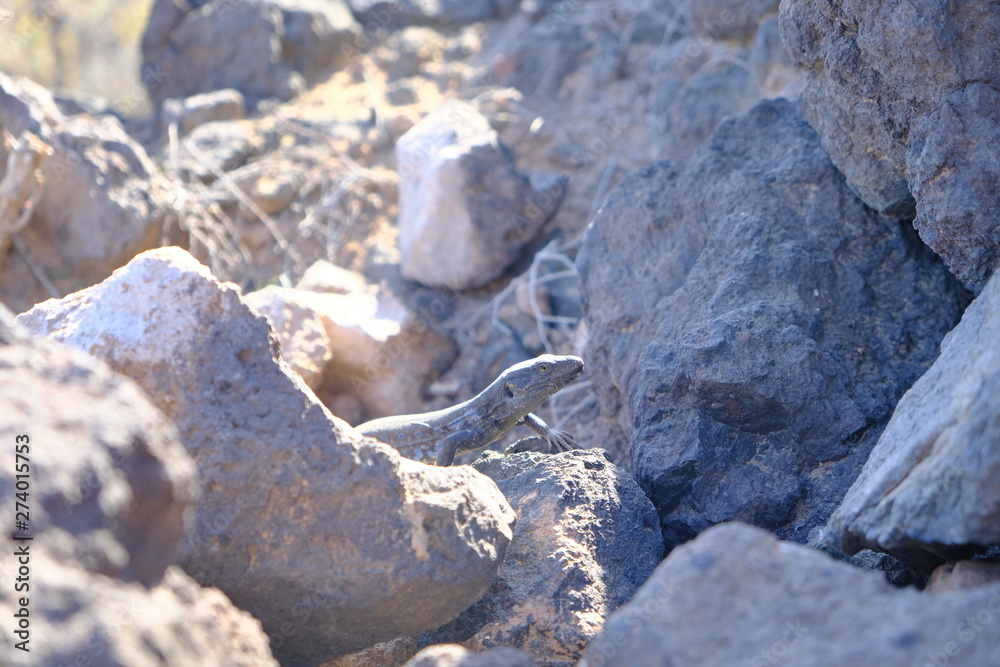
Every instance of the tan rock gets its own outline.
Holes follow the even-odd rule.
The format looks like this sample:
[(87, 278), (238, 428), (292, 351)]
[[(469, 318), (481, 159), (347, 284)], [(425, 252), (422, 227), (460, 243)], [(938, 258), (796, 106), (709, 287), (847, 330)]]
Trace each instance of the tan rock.
[(927, 588), (929, 592), (937, 594), (961, 590), (972, 589), (982, 586), (990, 586), (1000, 583), (1000, 563), (984, 561), (960, 561), (956, 563), (942, 565), (935, 569), (930, 578)]
[(295, 291), (277, 286), (268, 286), (261, 290), (248, 294), (244, 297), (247, 304), (267, 318), (279, 341), (282, 359), (314, 390), (320, 386), (326, 366), (333, 356), (333, 346), (323, 317), (312, 307), (295, 299)]
[(278, 335), (283, 357), (321, 397), (328, 406), (345, 406), (345, 399), (351, 406), (360, 401), (360, 410), (335, 413), (354, 423), (381, 416), (425, 411), (425, 389), (454, 356), (453, 343), (418, 318), (389, 292), (367, 284), (361, 276), (321, 261), (309, 269), (295, 289), (272, 286), (246, 296), (246, 301), (267, 317)]

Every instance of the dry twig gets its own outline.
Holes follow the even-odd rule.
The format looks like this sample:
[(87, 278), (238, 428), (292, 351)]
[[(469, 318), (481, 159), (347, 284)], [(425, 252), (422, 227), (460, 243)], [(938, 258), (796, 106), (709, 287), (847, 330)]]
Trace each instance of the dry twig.
[(39, 137), (29, 132), (24, 132), (20, 138), (16, 138), (5, 129), (3, 133), (3, 142), (8, 154), (5, 177), (0, 182), (0, 264), (7, 255), (12, 238), (26, 227), (34, 211), (44, 183), (44, 179), (40, 167), (42, 161), (53, 153), (53, 149)]

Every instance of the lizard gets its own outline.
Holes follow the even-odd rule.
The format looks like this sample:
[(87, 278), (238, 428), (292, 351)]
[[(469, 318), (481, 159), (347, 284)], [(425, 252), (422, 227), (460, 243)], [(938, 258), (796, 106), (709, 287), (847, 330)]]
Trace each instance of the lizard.
[(548, 442), (550, 451), (567, 451), (576, 444), (568, 434), (550, 428), (543, 420), (532, 413), (552, 395), (578, 377), (585, 366), (579, 357), (545, 354), (509, 367), (492, 383), (474, 398), (445, 409), (424, 413), (384, 417), (365, 422), (356, 427), (358, 431), (396, 448), (403, 456), (424, 461), (436, 460), (437, 466), (450, 466), (457, 454), (482, 448), (498, 440), (519, 424), (528, 426)]

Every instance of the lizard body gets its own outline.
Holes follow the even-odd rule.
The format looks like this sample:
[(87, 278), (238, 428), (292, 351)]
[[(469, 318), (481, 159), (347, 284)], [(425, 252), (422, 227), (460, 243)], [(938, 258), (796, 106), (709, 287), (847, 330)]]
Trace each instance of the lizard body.
[(546, 354), (511, 366), (483, 391), (472, 399), (448, 408), (426, 413), (385, 417), (366, 422), (356, 427), (361, 434), (373, 437), (396, 448), (403, 456), (424, 461), (436, 460), (438, 466), (451, 465), (456, 454), (485, 447), (502, 437), (517, 425), (526, 425), (543, 437), (549, 444), (550, 450), (568, 450), (574, 443), (568, 435), (551, 429), (539, 418), (531, 413), (538, 408), (552, 395), (577, 378), (583, 369), (583, 360), (574, 356), (558, 356)]

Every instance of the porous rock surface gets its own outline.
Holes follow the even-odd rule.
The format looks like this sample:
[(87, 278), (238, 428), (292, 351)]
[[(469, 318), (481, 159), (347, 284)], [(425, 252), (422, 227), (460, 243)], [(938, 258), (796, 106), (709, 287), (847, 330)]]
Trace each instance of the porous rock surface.
[(325, 667), (400, 667), (422, 657), (464, 656), (453, 644), (488, 658), (500, 647), (519, 649), (543, 667), (568, 667), (575, 664), (609, 612), (625, 604), (660, 561), (664, 549), (654, 508), (629, 475), (610, 462), (607, 452), (598, 449), (549, 455), (532, 452), (506, 455), (486, 451), (472, 466), (494, 479), (518, 514), (518, 523), (503, 566), (485, 596), (452, 622), (419, 636), (400, 638), (342, 658)]
[(454, 621), (419, 638), (418, 644), (459, 643), (477, 652), (505, 646), (522, 650), (546, 667), (570, 667), (577, 662), (591, 637), (599, 631), (607, 614), (625, 603), (661, 560), (663, 547), (653, 506), (630, 477), (611, 462), (603, 450), (578, 450), (554, 455), (527, 453), (504, 456), (490, 452), (472, 465), (493, 479), (519, 515), (514, 537), (501, 570), (485, 596)]
[[(41, 550), (32, 557), (34, 576), (30, 611), (32, 619), (30, 653), (24, 654), (11, 648), (18, 639), (7, 636), (8, 628), (0, 632), (4, 642), (0, 655), (4, 665), (40, 665), (87, 664), (93, 667), (153, 667), (167, 665), (250, 667), (278, 667), (259, 621), (246, 612), (238, 609), (219, 590), (201, 587), (176, 566), (169, 567), (160, 584), (149, 590), (135, 583), (126, 583), (71, 566), (62, 553), (55, 557)], [(14, 606), (0, 595), (0, 612), (9, 618), (14, 614)]]
[(999, 172), (995, 147), (1000, 138), (1000, 123), (995, 112), (1000, 102), (1000, 65), (994, 55), (1000, 35), (1000, 8), (995, 3), (881, 2), (808, 0), (782, 2), (780, 19), (783, 39), (792, 57), (811, 72), (800, 102), (807, 120), (817, 129), (831, 158), (866, 204), (893, 217), (910, 218), (926, 243), (945, 259), (953, 273), (978, 292), (1000, 261), (1000, 239), (995, 211), (1000, 207), (1000, 195), (994, 186)]
[(604, 419), (600, 439), (626, 441), (638, 481), (657, 507), (668, 549), (725, 520), (737, 519), (776, 531), (779, 536), (804, 542), (810, 530), (826, 521), (857, 475), (901, 395), (935, 358), (938, 342), (957, 321), (965, 302), (964, 291), (907, 227), (878, 217), (852, 194), (813, 132), (789, 101), (763, 101), (745, 114), (721, 123), (711, 139), (684, 164), (662, 162), (626, 177), (589, 227), (579, 264), (589, 338), (586, 354)]
[[(11, 335), (0, 347), (0, 401), (4, 406), (4, 417), (0, 422), (0, 432), (10, 444), (13, 463), (15, 443), (23, 442), (28, 453), (17, 462), (27, 463), (31, 533), (55, 529), (64, 531), (87, 550), (77, 556), (90, 571), (126, 582), (137, 582), (149, 588), (160, 581), (167, 567), (177, 561), (184, 532), (184, 515), (197, 496), (194, 464), (180, 443), (175, 429), (142, 393), (135, 383), (111, 372), (103, 363), (63, 346), (30, 342), (23, 326), (12, 327), (13, 316), (4, 308), (2, 325)], [(14, 463), (0, 470), (0, 488), (13, 503), (16, 480)]]
[(234, 286), (220, 283), (187, 253), (174, 247), (144, 253), (103, 283), (63, 299), (44, 303), (18, 318), (29, 328), (104, 359), (117, 371), (135, 378), (161, 410), (172, 418), (199, 470), (202, 492), (181, 560), (188, 573), (202, 584), (216, 586), (262, 621), (276, 656), (286, 665), (315, 664), (381, 640), (438, 627), (481, 597), (498, 569), (510, 538), (515, 516), (493, 482), (468, 468), (436, 468), (401, 458), (393, 449), (362, 438), (328, 412), (277, 356), (277, 347), (266, 321), (243, 304)]

